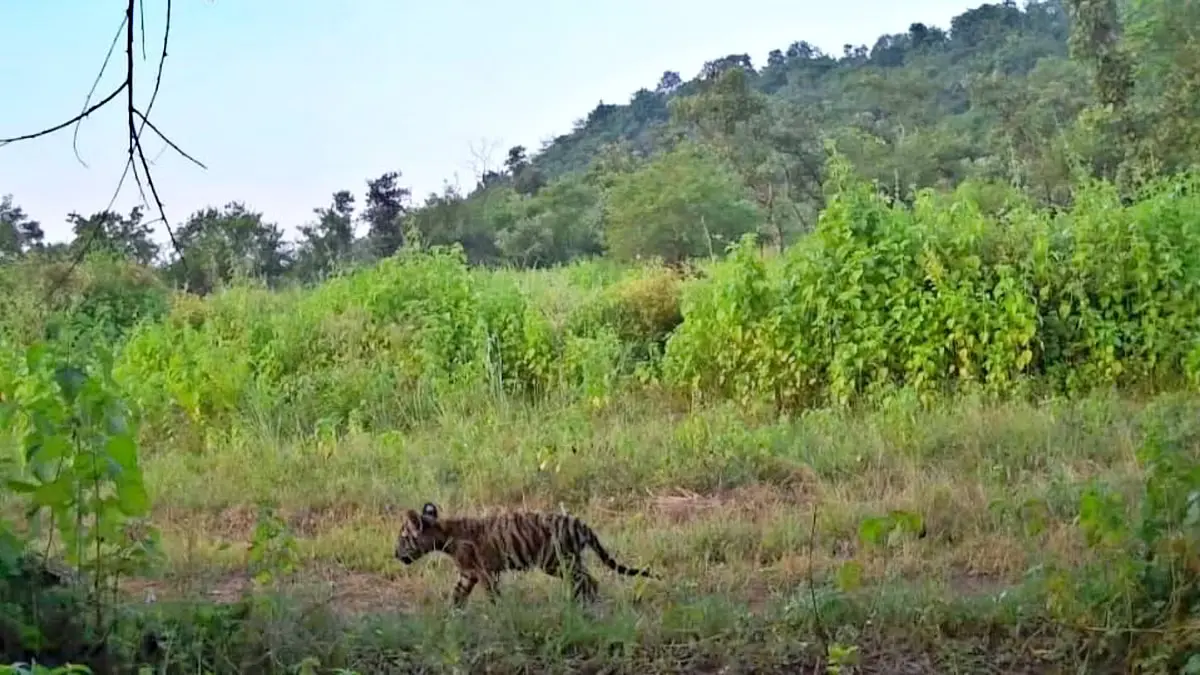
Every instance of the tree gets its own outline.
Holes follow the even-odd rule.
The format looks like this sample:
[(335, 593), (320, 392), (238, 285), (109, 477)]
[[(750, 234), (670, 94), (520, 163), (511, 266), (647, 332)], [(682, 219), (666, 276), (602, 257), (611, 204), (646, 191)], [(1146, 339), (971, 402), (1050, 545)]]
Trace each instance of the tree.
[(714, 77), (701, 92), (695, 95), (676, 99), (671, 102), (672, 122), (693, 127), (700, 132), (701, 138), (710, 143), (726, 143), (735, 133), (739, 124), (744, 124), (767, 108), (766, 97), (753, 89), (746, 71), (739, 68), (731, 68)]
[(609, 251), (617, 258), (627, 260), (643, 256), (659, 256), (672, 265), (691, 257), (723, 252), (724, 248), (745, 233), (754, 231), (760, 220), (760, 214), (734, 170), (713, 151), (693, 142), (685, 142), (633, 172), (617, 176), (608, 193), (604, 212), (606, 220), (605, 240)]
[(91, 251), (105, 250), (148, 267), (154, 263), (159, 253), (159, 247), (151, 238), (151, 228), (143, 222), (143, 214), (141, 206), (134, 206), (127, 217), (112, 211), (101, 211), (86, 218), (74, 212), (67, 215), (67, 222), (71, 224), (74, 237), (70, 245), (71, 252), (76, 255), (85, 246)]
[(498, 233), (497, 246), (506, 259), (523, 267), (538, 267), (567, 262), (572, 259), (601, 254), (603, 250), (601, 240), (602, 206), (601, 191), (581, 178), (572, 176), (556, 182), (522, 204), (519, 217), (508, 227)]
[(383, 174), (376, 179), (367, 181), (367, 194), (362, 218), (369, 228), (367, 236), (374, 254), (381, 258), (390, 256), (402, 247), (404, 242), (403, 227), (403, 219), (409, 210), (410, 190), (396, 185), (401, 172), (391, 171)]
[(21, 255), (35, 249), (39, 249), (43, 247), (44, 233), (39, 222), (30, 218), (21, 207), (15, 205), (11, 194), (7, 194), (0, 198), (0, 259)]
[(540, 171), (536, 167), (532, 166), (528, 160), (524, 146), (518, 145), (509, 149), (505, 162), (505, 170), (511, 178), (514, 190), (520, 195), (532, 195), (545, 186), (546, 182)]
[(731, 54), (720, 58), (708, 61), (704, 65), (700, 76), (702, 80), (712, 80), (717, 78), (727, 71), (733, 69), (741, 70), (746, 74), (755, 74), (751, 58), (748, 54)]
[(1139, 0), (1119, 3), (1115, 0), (1068, 0), (1072, 23), (1070, 35), (1071, 54), (1091, 69), (1097, 104), (1081, 114), (1080, 125), (1097, 138), (1094, 145), (1101, 157), (1092, 161), (1098, 171), (1132, 188), (1146, 176), (1163, 170), (1174, 171), (1200, 161), (1200, 50), (1200, 4), (1173, 0)]
[(355, 240), (354, 215), (354, 197), (347, 189), (333, 193), (330, 207), (312, 209), (318, 218), (315, 224), (302, 225), (298, 228), (302, 236), (299, 247), (296, 266), (298, 275), (303, 279), (310, 281), (320, 279), (331, 271), (341, 262), (350, 258)]
[(1095, 84), (1099, 103), (1121, 110), (1128, 101), (1133, 89), (1133, 64), (1121, 42), (1121, 28), (1117, 0), (1068, 0), (1074, 24), (1070, 40), (1072, 55), (1094, 67), (1096, 78)]
[(183, 258), (182, 264), (178, 259), (167, 266), (167, 277), (195, 292), (204, 294), (239, 277), (258, 277), (273, 282), (281, 278), (289, 266), (290, 256), (284, 245), (282, 230), (276, 225), (264, 222), (261, 213), (250, 211), (242, 202), (232, 202), (219, 209), (209, 207), (195, 212), (176, 234)]
[(821, 200), (820, 181), (824, 152), (816, 123), (803, 107), (785, 103), (771, 104), (769, 98), (754, 90), (745, 71), (735, 68), (724, 72), (696, 95), (676, 100), (673, 105), (673, 123), (692, 130), (735, 168), (752, 191), (764, 213), (767, 239), (782, 247), (793, 222), (803, 226), (805, 220), (812, 220)]
[(671, 94), (680, 87), (683, 83), (682, 79), (679, 73), (675, 71), (665, 71), (662, 75), (655, 89), (656, 93), (663, 94)]
[(526, 154), (526, 150), (524, 146), (518, 145), (509, 149), (504, 164), (505, 168), (510, 176), (514, 177), (522, 170), (528, 166), (528, 160)]

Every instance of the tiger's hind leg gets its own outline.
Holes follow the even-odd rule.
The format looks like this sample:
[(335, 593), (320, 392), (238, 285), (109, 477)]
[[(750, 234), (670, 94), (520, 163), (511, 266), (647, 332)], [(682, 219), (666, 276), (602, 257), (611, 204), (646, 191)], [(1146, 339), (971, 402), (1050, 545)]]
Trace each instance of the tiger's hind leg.
[(585, 568), (583, 562), (579, 557), (567, 556), (565, 560), (561, 560), (557, 557), (551, 557), (541, 564), (541, 568), (546, 574), (564, 579), (571, 584), (572, 596), (577, 600), (593, 601), (596, 597), (598, 585), (596, 581)]
[(595, 602), (597, 595), (598, 585), (596, 580), (588, 571), (581, 558), (575, 557), (566, 567), (569, 575), (574, 599)]

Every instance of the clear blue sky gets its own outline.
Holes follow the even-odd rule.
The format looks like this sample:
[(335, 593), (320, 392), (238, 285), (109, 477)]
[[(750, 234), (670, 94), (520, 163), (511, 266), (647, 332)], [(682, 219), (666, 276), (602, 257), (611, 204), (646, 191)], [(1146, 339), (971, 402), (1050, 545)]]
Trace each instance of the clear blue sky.
[[(525, 0), (521, 2), (376, 0), (175, 0), (170, 49), (162, 88), (151, 117), (157, 126), (209, 167), (207, 172), (167, 152), (156, 162), (154, 177), (173, 225), (198, 208), (240, 199), (292, 233), (339, 189), (352, 189), (360, 205), (367, 178), (398, 169), (419, 200), (448, 180), (468, 189), (474, 184), (472, 148), (491, 147), (493, 169), (513, 144), (539, 149), (543, 140), (568, 131), (599, 102), (625, 103), (638, 87), (653, 88), (664, 69), (694, 77), (705, 60), (744, 51), (762, 66), (768, 51), (802, 39), (838, 55), (844, 43), (871, 45), (880, 34), (902, 32), (915, 20), (949, 29), (950, 18), (983, 1), (951, 0), (760, 0), (754, 3), (707, 0)], [(0, 4), (0, 94), (0, 137), (33, 131), (77, 114), (120, 21), (124, 0), (3, 0)], [(68, 237), (65, 215), (74, 210), (87, 215), (107, 206), (124, 162), (124, 109), (115, 106), (85, 120), (79, 134), (80, 165), (71, 149), (71, 129), (41, 139), (0, 148), (0, 189), (40, 221), (52, 241)], [(138, 100), (144, 104), (150, 93), (162, 34), (165, 0), (146, 0), (147, 62), (138, 61)], [(111, 91), (124, 75), (124, 56), (119, 50), (97, 93)], [(141, 200), (129, 181), (114, 207), (124, 212)], [(155, 139), (145, 150), (153, 158), (163, 146)]]

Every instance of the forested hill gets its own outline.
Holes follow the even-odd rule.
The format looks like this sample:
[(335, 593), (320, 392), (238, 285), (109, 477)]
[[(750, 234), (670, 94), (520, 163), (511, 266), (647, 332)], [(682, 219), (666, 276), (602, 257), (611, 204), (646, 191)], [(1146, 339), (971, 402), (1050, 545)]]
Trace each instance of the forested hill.
[[(1041, 0), (1018, 7), (1013, 1), (982, 5), (955, 17), (947, 28), (913, 23), (905, 33), (881, 36), (872, 46), (846, 46), (841, 54), (827, 55), (802, 40), (771, 51), (764, 65), (744, 54), (718, 55), (687, 81), (681, 73), (666, 71), (653, 89), (641, 89), (625, 104), (601, 103), (566, 133), (536, 151), (518, 146), (508, 150), (505, 163), (462, 192), (450, 186), (415, 203), (399, 170), (368, 180), (360, 203), (350, 189), (312, 197), (316, 218), (299, 226), (299, 241), (285, 242), (282, 229), (239, 203), (199, 211), (178, 229), (179, 249), (199, 264), (178, 266), (178, 254), (155, 247), (140, 213), (70, 215), (76, 242), (88, 240), (160, 269), (172, 281), (203, 292), (241, 272), (272, 281), (316, 281), (345, 266), (368, 264), (407, 245), (461, 245), (471, 263), (536, 267), (601, 255), (622, 259), (657, 257), (671, 261), (722, 253), (729, 242), (753, 231), (764, 245), (785, 246), (815, 226), (828, 186), (824, 170), (833, 148), (860, 174), (899, 200), (910, 200), (916, 188), (958, 189), (988, 209), (1018, 196), (1044, 206), (1067, 206), (1081, 178), (1102, 177), (1129, 191), (1147, 178), (1189, 167), (1200, 161), (1200, 3), (1174, 0)], [(0, 205), (0, 256), (39, 250), (55, 256), (77, 245), (41, 247), (39, 225), (9, 198)]]
[[(927, 157), (913, 178), (927, 178), (920, 171), (939, 167), (946, 179), (960, 175), (949, 163), (991, 157), (996, 149), (989, 127), (1000, 125), (1003, 114), (994, 87), (1005, 86), (1009, 94), (1025, 96), (1024, 104), (1053, 105), (1063, 121), (1070, 120), (1085, 99), (1086, 78), (1068, 63), (1068, 18), (1061, 0), (1033, 3), (1023, 10), (1011, 2), (983, 5), (954, 18), (948, 29), (914, 22), (905, 33), (880, 36), (872, 46), (845, 45), (841, 54), (825, 54), (802, 39), (771, 51), (765, 64), (755, 64), (748, 54), (732, 54), (710, 60), (694, 78), (684, 81), (682, 72), (666, 71), (655, 88), (637, 90), (627, 104), (602, 103), (575, 124), (573, 132), (557, 137), (532, 158), (532, 165), (548, 179), (586, 168), (606, 144), (625, 141), (644, 153), (652, 152), (670, 119), (669, 100), (702, 92), (705, 82), (731, 67), (745, 70), (751, 88), (768, 96), (773, 107), (803, 107), (812, 115), (807, 121), (828, 132), (852, 135), (852, 130), (893, 148), (907, 131), (925, 131), (918, 145)], [(906, 160), (918, 159), (908, 146)]]
[[(802, 40), (771, 51), (765, 64), (755, 64), (747, 54), (718, 55), (689, 80), (673, 70), (665, 72), (653, 90), (642, 88), (625, 104), (601, 103), (568, 132), (533, 153), (522, 147), (510, 148), (503, 170), (488, 173), (466, 198), (452, 190), (431, 197), (412, 223), (427, 243), (462, 242), (472, 260), (544, 265), (601, 253), (679, 258), (715, 250), (746, 229), (757, 229), (764, 243), (785, 244), (813, 226), (822, 204), (823, 173), (829, 141), (863, 174), (903, 199), (920, 187), (954, 188), (970, 178), (1019, 186), (1042, 203), (1065, 203), (1070, 197), (1071, 157), (1088, 153), (1096, 134), (1076, 127), (1081, 112), (1093, 102), (1093, 80), (1087, 63), (1069, 58), (1070, 18), (1062, 0), (1047, 0), (1018, 7), (1012, 2), (985, 4), (959, 15), (946, 28), (915, 23), (904, 33), (880, 36), (871, 47), (846, 45), (841, 54), (829, 55)], [(664, 238), (662, 229), (670, 227), (678, 234)], [(690, 232), (704, 222), (704, 233)]]

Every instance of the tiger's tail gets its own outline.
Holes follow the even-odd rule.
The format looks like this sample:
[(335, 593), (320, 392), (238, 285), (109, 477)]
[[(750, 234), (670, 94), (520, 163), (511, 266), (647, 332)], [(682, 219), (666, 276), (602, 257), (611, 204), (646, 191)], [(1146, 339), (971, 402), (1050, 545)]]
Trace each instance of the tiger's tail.
[(615, 560), (603, 546), (595, 532), (588, 525), (576, 519), (577, 527), (583, 543), (594, 550), (605, 566), (620, 574), (630, 576), (641, 576), (656, 579), (661, 578), (647, 570), (625, 566)]

